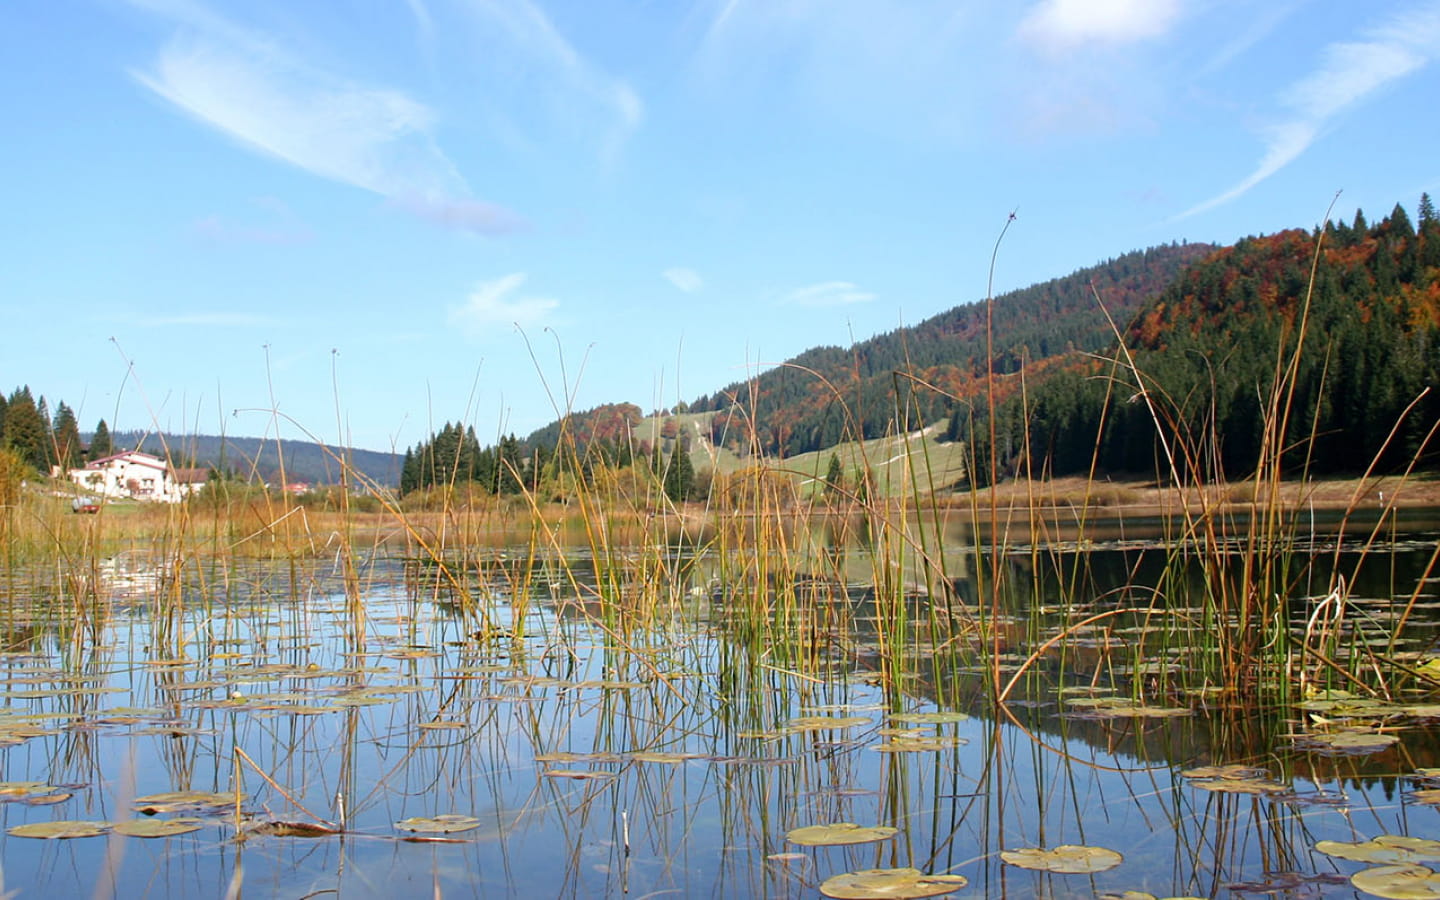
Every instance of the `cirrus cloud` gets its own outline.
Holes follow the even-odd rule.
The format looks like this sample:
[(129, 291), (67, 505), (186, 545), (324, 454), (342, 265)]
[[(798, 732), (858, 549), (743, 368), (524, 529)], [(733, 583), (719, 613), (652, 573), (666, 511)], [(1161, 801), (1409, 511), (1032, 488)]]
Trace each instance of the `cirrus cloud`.
[(519, 295), (520, 290), (528, 279), (527, 274), (517, 272), (477, 285), (462, 304), (451, 309), (448, 318), (451, 323), (463, 329), (472, 337), (482, 337), (492, 333), (497, 326), (531, 327), (545, 324), (559, 304), (556, 299)]
[(672, 267), (667, 269), (662, 273), (663, 277), (679, 290), (686, 293), (693, 293), (703, 288), (703, 281), (700, 275), (691, 269), (683, 267)]
[(1168, 33), (1180, 17), (1181, 7), (1179, 0), (1043, 0), (1019, 25), (1018, 34), (1021, 39), (1049, 50), (1065, 50), (1089, 44), (1120, 45), (1158, 38)]
[(783, 297), (783, 303), (811, 307), (824, 307), (857, 304), (874, 300), (877, 295), (862, 289), (853, 283), (842, 281), (830, 281), (810, 285), (793, 290)]

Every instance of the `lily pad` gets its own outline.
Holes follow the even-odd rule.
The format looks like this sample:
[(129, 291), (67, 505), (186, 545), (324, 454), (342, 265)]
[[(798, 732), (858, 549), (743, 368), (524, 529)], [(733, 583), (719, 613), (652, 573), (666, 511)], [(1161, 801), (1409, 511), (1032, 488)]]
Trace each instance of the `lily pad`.
[(402, 830), (420, 833), (451, 833), (476, 829), (482, 824), (480, 819), (470, 816), (455, 814), (441, 814), (433, 817), (410, 817), (395, 823), (395, 827)]
[(970, 717), (966, 714), (958, 712), (942, 712), (931, 712), (899, 714), (890, 716), (890, 721), (906, 724), (944, 724), (955, 723), (968, 720)]
[(914, 868), (904, 867), (889, 869), (870, 869), (834, 876), (821, 884), (820, 891), (824, 896), (844, 900), (871, 900), (875, 898), (920, 898), (944, 895), (965, 887), (969, 881), (962, 875), (927, 875)]
[(10, 828), (7, 833), (17, 837), (53, 839), (64, 839), (99, 836), (105, 834), (110, 828), (109, 823), (93, 821), (59, 820), (60, 821), (30, 823)]
[(1066, 874), (1091, 873), (1105, 871), (1118, 865), (1124, 860), (1120, 853), (1106, 848), (1076, 845), (1062, 845), (1048, 850), (1033, 848), (1001, 852), (1001, 858), (1007, 863), (1023, 868)]
[(962, 746), (968, 743), (967, 739), (955, 736), (942, 735), (934, 736), (904, 734), (906, 735), (894, 735), (890, 741), (872, 746), (874, 750), (887, 753), (939, 751)]
[(1262, 768), (1239, 765), (1220, 765), (1199, 767), (1181, 771), (1181, 777), (1196, 779), (1228, 778), (1235, 779), (1245, 779), (1268, 778), (1270, 773)]
[(1358, 890), (1374, 896), (1396, 900), (1440, 900), (1440, 875), (1428, 867), (1417, 865), (1388, 865), (1363, 870), (1351, 876), (1351, 884)]
[(197, 791), (175, 791), (147, 795), (135, 798), (133, 802), (136, 808), (153, 813), (233, 807), (244, 795), (237, 796), (233, 793), (217, 793)]
[(112, 827), (116, 833), (139, 838), (158, 838), (175, 836), (200, 830), (204, 823), (202, 819), (183, 817), (172, 819), (161, 819), (149, 818), (128, 820), (114, 823)]
[(1371, 840), (1363, 842), (1321, 841), (1315, 844), (1315, 849), (1330, 856), (1369, 863), (1400, 864), (1428, 861), (1440, 861), (1440, 841), (1396, 835), (1381, 835)]
[(1397, 743), (1399, 738), (1392, 734), (1367, 731), (1341, 731), (1331, 734), (1322, 734), (1306, 735), (1298, 738), (1296, 742), (1321, 752), (1361, 755), (1376, 752)]
[(868, 717), (856, 716), (829, 716), (817, 715), (815, 716), (804, 716), (791, 719), (784, 725), (784, 730), (792, 732), (814, 730), (845, 729), (870, 724), (872, 720)]
[(0, 802), (22, 800), (48, 794), (54, 794), (62, 789), (44, 782), (34, 781), (23, 781), (21, 782), (6, 782), (0, 783)]
[(888, 839), (896, 835), (899, 829), (889, 826), (862, 826), (854, 823), (842, 822), (828, 825), (815, 825), (796, 828), (787, 833), (786, 838), (789, 842), (807, 846), (824, 846), (866, 843)]
[(1214, 792), (1227, 793), (1257, 794), (1258, 795), (1283, 793), (1290, 789), (1286, 785), (1264, 779), (1248, 779), (1221, 778), (1192, 780), (1191, 784), (1195, 788)]

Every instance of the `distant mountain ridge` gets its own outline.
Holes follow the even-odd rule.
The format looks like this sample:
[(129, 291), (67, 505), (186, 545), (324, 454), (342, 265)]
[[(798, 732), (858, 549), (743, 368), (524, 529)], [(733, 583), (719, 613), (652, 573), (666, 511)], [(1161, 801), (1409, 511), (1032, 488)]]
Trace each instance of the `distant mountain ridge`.
[(137, 449), (171, 460), (175, 465), (200, 467), (232, 472), (243, 478), (256, 477), (271, 484), (280, 483), (282, 448), (285, 480), (290, 483), (303, 482), (315, 485), (332, 485), (341, 483), (342, 460), (367, 480), (385, 487), (396, 487), (399, 481), (402, 458), (398, 454), (367, 450), (331, 447), (308, 441), (208, 435), (173, 435), (153, 432), (117, 431), (110, 434), (115, 449)]
[(808, 350), (783, 365), (744, 382), (738, 382), (689, 404), (689, 412), (716, 411), (711, 437), (718, 445), (747, 438), (752, 427), (766, 455), (788, 456), (819, 450), (846, 440), (878, 437), (900, 428), (903, 432), (947, 417), (957, 402), (976, 397), (986, 381), (986, 312), (991, 318), (992, 370), (1006, 376), (1030, 367), (1053, 368), (1057, 359), (1098, 352), (1116, 341), (1110, 318), (1123, 328), (1193, 263), (1217, 251), (1213, 244), (1183, 243), (1138, 250), (1064, 276), (997, 296), (989, 306), (984, 300), (960, 305), (918, 323), (864, 340), (847, 349), (830, 346)]

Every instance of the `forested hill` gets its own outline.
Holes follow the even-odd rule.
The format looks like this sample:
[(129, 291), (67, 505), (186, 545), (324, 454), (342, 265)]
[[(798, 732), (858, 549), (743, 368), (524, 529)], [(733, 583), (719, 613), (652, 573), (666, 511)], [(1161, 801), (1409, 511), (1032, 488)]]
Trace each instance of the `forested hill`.
[[(1304, 466), (1312, 473), (1361, 472), (1373, 461), (1384, 471), (1418, 462), (1434, 469), (1434, 451), (1421, 456), (1426, 437), (1440, 415), (1440, 251), (1440, 223), (1427, 197), (1421, 200), (1418, 229), (1401, 206), (1373, 227), (1358, 213), (1353, 224), (1328, 224), (1323, 235), (1299, 230), (1245, 239), (1190, 267), (1128, 330), (1127, 343), (1180, 465), (1199, 469), (1197, 477), (1241, 476), (1254, 470), (1261, 455), (1265, 412), (1274, 398), (1291, 398), (1282, 440), (1290, 473)], [(1058, 475), (1088, 471), (1093, 462), (1103, 472), (1165, 473), (1150, 406), (1141, 401), (1134, 374), (1095, 363), (1070, 368), (1030, 390), (1026, 410), (1013, 398), (997, 410), (997, 455), (1001, 476), (1020, 470), (1028, 437), (1030, 469)], [(957, 421), (956, 436), (971, 436), (981, 459), (988, 459), (987, 428), (977, 427), (981, 414)], [(1304, 335), (1290, 388), (1275, 390), (1276, 371), (1291, 363), (1302, 328)]]
[(283, 447), (284, 476), (289, 483), (302, 482), (314, 485), (340, 484), (342, 467), (337, 460), (337, 455), (369, 480), (380, 485), (393, 487), (399, 483), (401, 460), (396, 454), (356, 449), (329, 448), (313, 442), (285, 440), (278, 445), (274, 440), (245, 437), (202, 435), (159, 435), (155, 433), (118, 431), (110, 434), (115, 450), (138, 448), (155, 455), (172, 459), (178, 464), (224, 471), (246, 479), (253, 476), (270, 483), (280, 482), (280, 451)]
[[(904, 412), (902, 427), (930, 424), (948, 415), (955, 401), (973, 397), (985, 383), (987, 304), (983, 301), (960, 306), (915, 325), (879, 335), (847, 349), (832, 346), (810, 349), (782, 366), (693, 401), (690, 412), (716, 411), (712, 437), (717, 444), (748, 441), (752, 426), (763, 453), (786, 456), (824, 448), (860, 436), (875, 437), (895, 429), (898, 409)], [(1210, 244), (1174, 244), (1130, 253), (1070, 275), (996, 297), (991, 308), (995, 372), (1016, 373), (1024, 364), (1052, 368), (1056, 358), (1097, 351), (1115, 342), (1101, 305), (1123, 328), (1189, 264), (1216, 251)]]

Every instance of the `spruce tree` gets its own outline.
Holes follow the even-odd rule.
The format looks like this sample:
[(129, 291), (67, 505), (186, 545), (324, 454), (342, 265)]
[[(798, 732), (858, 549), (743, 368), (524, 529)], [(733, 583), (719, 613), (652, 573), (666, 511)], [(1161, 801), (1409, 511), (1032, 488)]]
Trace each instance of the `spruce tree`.
[(25, 463), (42, 471), (48, 471), (50, 456), (50, 444), (49, 425), (41, 415), (28, 386), (15, 389), (8, 401), (5, 425), (5, 444), (16, 451)]
[(828, 496), (836, 496), (844, 490), (844, 479), (842, 467), (837, 454), (833, 453), (830, 456), (827, 473), (825, 479), (825, 491)]
[(62, 401), (57, 408), (54, 424), (54, 451), (56, 464), (64, 471), (81, 466), (82, 460), (82, 443), (76, 418), (72, 410)]
[(110, 456), (113, 452), (111, 436), (105, 419), (99, 419), (91, 439), (86, 456), (86, 461), (93, 461)]

